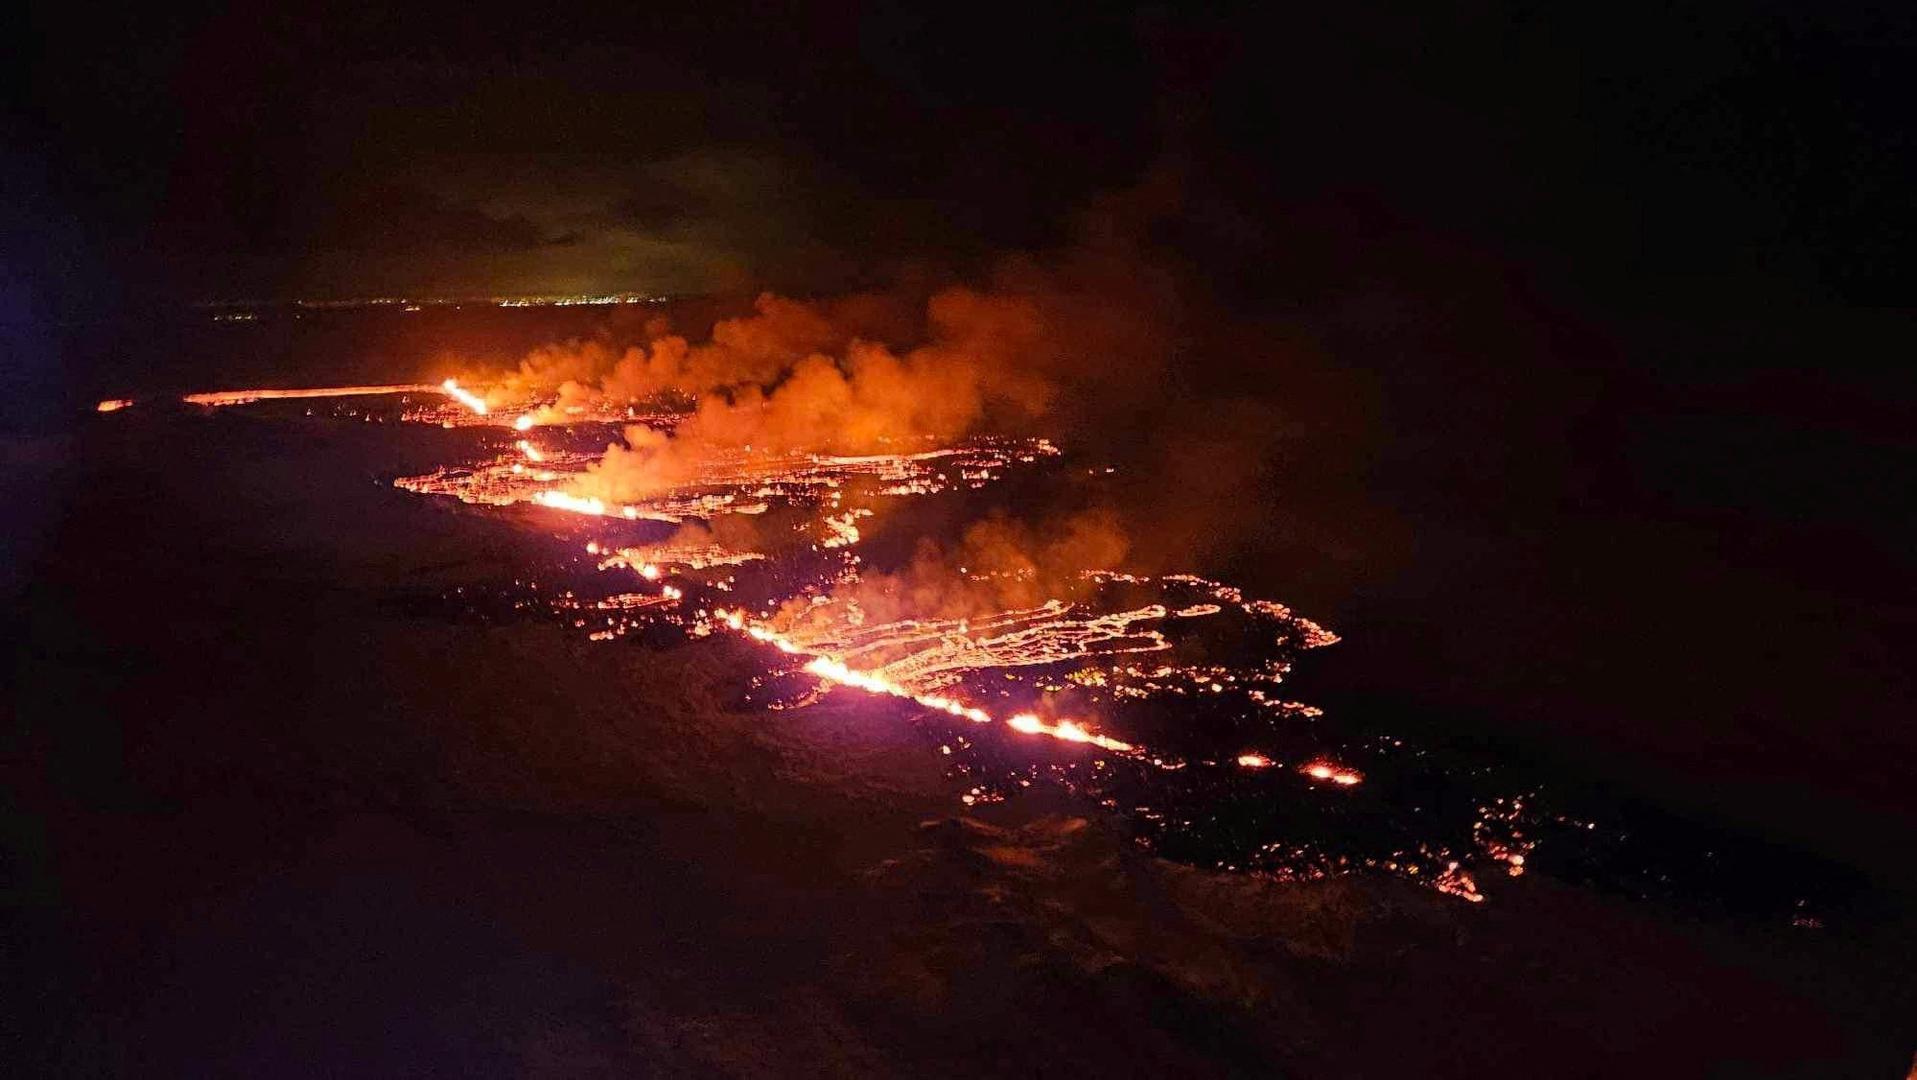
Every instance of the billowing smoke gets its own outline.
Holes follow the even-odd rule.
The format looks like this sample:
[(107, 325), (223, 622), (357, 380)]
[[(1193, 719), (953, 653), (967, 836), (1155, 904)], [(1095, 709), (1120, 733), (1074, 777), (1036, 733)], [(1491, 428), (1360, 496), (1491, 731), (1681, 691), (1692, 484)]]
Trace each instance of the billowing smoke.
[(1117, 568), (1124, 563), (1131, 545), (1125, 527), (1113, 510), (1095, 508), (1032, 522), (997, 513), (971, 524), (949, 548), (929, 538), (920, 540), (908, 564), (892, 572), (865, 572), (856, 583), (833, 593), (840, 609), (822, 611), (804, 599), (788, 603), (775, 620), (785, 628), (804, 629), (810, 620), (843, 620), (848, 608), (855, 607), (861, 618), (879, 623), (932, 616), (962, 618), (1037, 606), (1051, 600), (1073, 600), (1090, 586), (1086, 571)]
[(1047, 327), (1030, 300), (954, 289), (934, 295), (927, 308), (928, 341), (905, 352), (850, 335), (832, 352), (824, 350), (843, 336), (816, 307), (764, 296), (754, 317), (719, 323), (709, 344), (694, 347), (673, 335), (627, 351), (595, 388), (562, 387), (562, 400), (585, 393), (622, 400), (645, 400), (672, 393), (697, 398), (696, 409), (668, 434), (637, 424), (578, 482), (580, 493), (610, 500), (633, 500), (686, 483), (717, 453), (743, 449), (766, 453), (797, 451), (851, 453), (922, 448), (966, 434), (993, 412), (1016, 424), (1042, 414), (1053, 397), (1053, 382), (1028, 361), (1045, 356)]
[(662, 317), (646, 321), (641, 341), (622, 347), (598, 340), (555, 344), (535, 350), (490, 391), (495, 403), (557, 392), (557, 407), (538, 418), (544, 421), (563, 422), (564, 407), (607, 400), (640, 401), (668, 394), (692, 397), (725, 387), (773, 384), (806, 356), (842, 348), (848, 337), (820, 307), (767, 294), (760, 297), (751, 316), (724, 320), (714, 326), (710, 340), (696, 345), (671, 332), (670, 322)]
[(531, 396), (554, 396), (554, 403), (533, 415), (534, 423), (561, 423), (580, 409), (653, 402), (696, 403), (693, 413), (666, 435), (635, 424), (581, 483), (578, 493), (610, 500), (641, 498), (692, 478), (714, 453), (740, 450), (854, 453), (899, 450), (957, 438), (978, 429), (1055, 432), (1114, 416), (1122, 421), (1162, 383), (1181, 307), (1170, 275), (1151, 266), (1130, 223), (1161, 195), (1149, 184), (1100, 204), (1081, 221), (1080, 242), (1048, 257), (1007, 257), (984, 282), (810, 301), (762, 294), (749, 315), (717, 321), (706, 341), (693, 342), (655, 319), (633, 343), (584, 342), (542, 347), (493, 385), (494, 405)]
[[(498, 398), (555, 397), (533, 420), (561, 424), (578, 411), (667, 403), (692, 411), (669, 431), (636, 422), (573, 485), (571, 493), (612, 503), (636, 501), (697, 482), (719, 461), (798, 452), (853, 454), (931, 449), (978, 431), (1046, 436), (1120, 467), (1092, 527), (1076, 508), (1017, 508), (1039, 525), (988, 519), (950, 550), (920, 551), (921, 577), (998, 582), (1006, 604), (1064, 588), (1065, 572), (1127, 563), (1144, 570), (1193, 569), (1269, 523), (1271, 452), (1285, 429), (1270, 401), (1240, 401), (1228, 388), (1194, 386), (1181, 356), (1224, 349), (1240, 370), (1287, 362), (1266, 336), (1250, 339), (1192, 298), (1205, 295), (1153, 231), (1177, 210), (1177, 178), (1156, 173), (1140, 186), (1100, 201), (1081, 217), (1077, 241), (1052, 254), (1009, 256), (982, 280), (821, 301), (761, 295), (748, 315), (719, 320), (699, 342), (654, 319), (630, 343), (576, 342), (537, 350), (494, 386)], [(968, 606), (949, 597), (922, 612)], [(1023, 571), (979, 578), (1004, 564)], [(909, 593), (908, 579), (887, 584)]]

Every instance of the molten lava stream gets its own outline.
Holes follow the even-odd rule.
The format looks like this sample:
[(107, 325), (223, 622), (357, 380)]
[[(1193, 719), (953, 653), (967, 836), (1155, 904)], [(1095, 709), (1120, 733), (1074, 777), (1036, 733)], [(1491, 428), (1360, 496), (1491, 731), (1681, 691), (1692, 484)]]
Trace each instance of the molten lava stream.
[[(713, 613), (722, 624), (791, 655), (809, 657), (803, 671), (835, 684), (905, 699), (926, 707), (979, 723), (994, 723), (996, 718), (984, 710), (941, 695), (922, 694), (876, 675), (851, 669), (838, 660), (809, 653), (775, 631), (747, 622), (742, 612), (720, 610)], [(1004, 722), (1011, 729), (1029, 734), (1042, 734), (1061, 741), (1090, 744), (1115, 753), (1135, 755), (1140, 751), (1131, 744), (1092, 732), (1081, 724), (1070, 720), (1049, 723), (1030, 713), (1020, 713)]]
[[(879, 675), (850, 668), (838, 659), (810, 652), (784, 635), (748, 620), (743, 612), (718, 609), (712, 614), (722, 624), (790, 655), (808, 658), (802, 670), (833, 684), (904, 699), (925, 707), (979, 723), (995, 723), (998, 719), (984, 710), (943, 695), (923, 694)], [(1043, 735), (1060, 741), (1087, 744), (1164, 769), (1183, 769), (1185, 762), (1151, 755), (1143, 747), (1098, 733), (1076, 720), (1045, 721), (1033, 713), (1018, 713), (1003, 721), (1006, 727), (1022, 733)], [(1361, 773), (1320, 757), (1298, 767), (1297, 771), (1312, 780), (1327, 781), (1340, 787), (1355, 787), (1363, 781)], [(1260, 753), (1248, 752), (1229, 759), (1231, 764), (1248, 771), (1273, 767), (1279, 763)]]
[(475, 413), (483, 416), (488, 414), (488, 407), (484, 399), (460, 387), (456, 379), (448, 377), (439, 387), (443, 392), (466, 406)]
[[(484, 399), (461, 387), (456, 379), (448, 378), (438, 384), (395, 384), (283, 389), (266, 388), (213, 391), (184, 395), (181, 400), (187, 403), (218, 407), (248, 404), (263, 400), (308, 399), (339, 397), (429, 393), (441, 393), (458, 401), (478, 415), (487, 415), (489, 410)], [(96, 408), (103, 412), (125, 407), (134, 403), (128, 399), (113, 399), (102, 403)]]
[(205, 392), (186, 395), (180, 400), (188, 403), (219, 407), (248, 404), (259, 400), (317, 398), (446, 392), (444, 387), (431, 384), (390, 384), (379, 385), (294, 389), (252, 389)]

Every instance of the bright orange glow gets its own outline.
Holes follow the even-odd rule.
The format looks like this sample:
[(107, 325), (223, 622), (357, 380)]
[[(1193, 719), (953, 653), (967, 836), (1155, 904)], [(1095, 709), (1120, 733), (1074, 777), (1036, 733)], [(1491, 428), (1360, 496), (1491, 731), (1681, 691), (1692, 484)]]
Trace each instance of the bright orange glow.
[(442, 392), (445, 387), (428, 384), (391, 384), (385, 385), (350, 386), (323, 388), (289, 389), (256, 389), (217, 391), (186, 395), (181, 399), (188, 403), (219, 407), (246, 404), (261, 400), (318, 398)]
[(96, 411), (103, 413), (116, 411), (130, 407), (135, 403), (132, 399), (107, 399), (98, 403)]
[(1257, 769), (1267, 768), (1277, 764), (1273, 760), (1261, 754), (1255, 753), (1247, 753), (1237, 756), (1236, 763), (1241, 767)]
[[(748, 622), (743, 612), (721, 610), (714, 611), (714, 616), (724, 625), (792, 655), (811, 655), (803, 670), (834, 684), (913, 701), (920, 705), (979, 723), (993, 723), (995, 718), (985, 711), (942, 695), (918, 693), (882, 677), (852, 669), (834, 658), (809, 654), (789, 639), (765, 627)], [(1130, 744), (1092, 732), (1080, 723), (1070, 720), (1048, 723), (1029, 713), (1014, 715), (1005, 723), (1013, 729), (1027, 734), (1042, 734), (1062, 741), (1090, 744), (1112, 752), (1131, 754), (1137, 749)]]
[(457, 400), (479, 415), (487, 415), (488, 407), (483, 399), (460, 387), (456, 379), (448, 378), (440, 384), (443, 392)]
[(1315, 761), (1304, 766), (1302, 770), (1306, 775), (1314, 779), (1329, 781), (1342, 786), (1353, 786), (1361, 782), (1362, 776), (1356, 772), (1333, 763), (1322, 761)]
[(546, 507), (584, 514), (603, 516), (608, 513), (608, 508), (601, 499), (575, 496), (558, 490), (547, 490), (536, 493), (532, 498), (533, 502)]
[(530, 430), (534, 425), (535, 421), (531, 414), (520, 415), (515, 421), (513, 425), (515, 429), (522, 432)]
[(1136, 749), (1130, 744), (1091, 732), (1072, 720), (1063, 720), (1051, 725), (1031, 713), (1014, 715), (1006, 723), (1015, 730), (1032, 734), (1042, 734), (1065, 741), (1087, 743), (1116, 752), (1129, 752)]
[(1434, 886), (1438, 891), (1455, 896), (1472, 903), (1480, 903), (1485, 899), (1470, 874), (1461, 869), (1461, 864), (1452, 860), (1433, 882)]

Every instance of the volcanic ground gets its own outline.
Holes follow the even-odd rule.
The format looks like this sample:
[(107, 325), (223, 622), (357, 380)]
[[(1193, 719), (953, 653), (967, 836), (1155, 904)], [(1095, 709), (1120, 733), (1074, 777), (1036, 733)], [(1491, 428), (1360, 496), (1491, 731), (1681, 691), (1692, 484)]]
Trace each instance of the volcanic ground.
[[(1583, 1075), (1625, 1072), (1888, 1076), (1908, 1063), (1908, 931), (1894, 899), (1840, 867), (1698, 827), (1502, 760), (1298, 711), (1246, 728), (1248, 672), (1312, 663), (1308, 613), (1239, 610), (1223, 582), (1092, 582), (1079, 619), (1160, 602), (1217, 631), (1183, 637), (1169, 612), (1112, 640), (1155, 629), (1175, 647), (1068, 663), (968, 668), (937, 693), (992, 709), (993, 725), (810, 674), (800, 662), (845, 650), (785, 651), (803, 628), (760, 619), (797, 591), (795, 562), (678, 568), (685, 610), (598, 604), (609, 595), (661, 595), (662, 583), (584, 546), (641, 550), (672, 525), (422, 496), (393, 482), (511, 450), (508, 432), (284, 405), (209, 409), (141, 406), (96, 418), (62, 479), (71, 495), (19, 611), (17, 817), (15, 1035), (23, 1058), (60, 1073), (328, 1075), (343, 1071), (534, 1075), (1063, 1072), (1072, 1074)], [(1165, 653), (1237, 680), (1111, 703), (1071, 671), (1112, 671)], [(1068, 452), (1040, 457), (1035, 484), (1100, 474)], [(1432, 886), (1454, 861), (1478, 877), (1470, 890)], [(1072, 705), (1021, 728), (1058, 686)], [(726, 624), (719, 582), (759, 640)], [(1092, 731), (1124, 750), (1046, 733)]]

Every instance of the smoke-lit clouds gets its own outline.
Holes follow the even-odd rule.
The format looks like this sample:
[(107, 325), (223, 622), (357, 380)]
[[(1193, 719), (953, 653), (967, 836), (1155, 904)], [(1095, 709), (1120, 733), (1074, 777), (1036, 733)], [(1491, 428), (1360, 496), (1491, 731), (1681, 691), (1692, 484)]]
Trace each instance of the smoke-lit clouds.
[[(580, 482), (584, 493), (615, 500), (638, 498), (690, 480), (706, 458), (742, 447), (764, 452), (815, 451), (838, 453), (913, 450), (966, 434), (993, 412), (1016, 424), (1042, 415), (1057, 389), (1044, 370), (1047, 329), (1040, 309), (1026, 297), (988, 295), (961, 288), (937, 293), (926, 306), (926, 342), (903, 351), (855, 336), (829, 318), (825, 309), (768, 296), (760, 298), (756, 315), (717, 324), (710, 341), (695, 346), (671, 334), (623, 351), (595, 386), (571, 378), (560, 386), (561, 402), (592, 396), (639, 401), (667, 394), (697, 398), (695, 411), (668, 435), (640, 425), (628, 429), (624, 446), (615, 445)], [(538, 358), (558, 369), (607, 358), (606, 352), (589, 347), (581, 353)]]
[(1042, 433), (1137, 419), (1130, 415), (1155, 397), (1162, 406), (1168, 365), (1182, 310), (1171, 277), (1148, 263), (1120, 217), (1165, 196), (1157, 180), (1087, 213), (1081, 242), (1050, 256), (1009, 256), (982, 282), (802, 301), (764, 293), (749, 315), (718, 321), (705, 340), (691, 341), (660, 320), (646, 324), (629, 343), (610, 339), (557, 344), (535, 351), (493, 384), (498, 400), (551, 393), (555, 404), (533, 415), (536, 422), (559, 422), (581, 404), (641, 404), (663, 398), (697, 402), (691, 415), (666, 435), (637, 425), (580, 481), (581, 493), (613, 501), (640, 498), (686, 481), (712, 455), (748, 446), (762, 452), (809, 451), (856, 453), (923, 449), (980, 430)]
[[(1093, 585), (1087, 572), (1124, 566), (1130, 546), (1127, 524), (1112, 509), (1102, 507), (1063, 513), (1034, 512), (1016, 517), (1001, 511), (971, 523), (954, 539), (944, 542), (928, 537), (919, 539), (908, 561), (897, 569), (864, 572), (855, 583), (834, 592), (837, 602), (858, 607), (860, 618), (882, 623), (917, 617), (970, 618), (1076, 598)], [(804, 628), (815, 622), (827, 627), (847, 617), (844, 608), (824, 611), (802, 598), (784, 605), (776, 621), (787, 628)]]
[[(510, 371), (473, 377), (492, 386), (497, 403), (549, 395), (554, 403), (532, 414), (537, 423), (564, 423), (573, 410), (680, 401), (692, 411), (669, 431), (634, 423), (573, 486), (574, 493), (611, 502), (636, 501), (699, 481), (721, 461), (736, 469), (739, 454), (911, 452), (946, 445), (974, 433), (1042, 435), (1120, 470), (1091, 505), (1026, 505), (916, 555), (913, 572), (887, 586), (911, 591), (910, 581), (992, 581), (1014, 593), (993, 598), (1010, 604), (1059, 594), (1086, 568), (1190, 569), (1231, 550), (1268, 511), (1271, 450), (1284, 429), (1279, 402), (1205, 392), (1183, 367), (1190, 353), (1228, 339), (1253, 349), (1204, 303), (1202, 286), (1153, 235), (1181, 207), (1178, 171), (1164, 167), (1079, 213), (1076, 240), (1052, 252), (1007, 254), (983, 275), (934, 287), (923, 281), (823, 300), (761, 295), (748, 313), (717, 321), (707, 334), (685, 335), (659, 317), (587, 340), (557, 343), (535, 350)], [(1285, 364), (1281, 348), (1237, 359), (1248, 366)], [(970, 584), (936, 610), (969, 607)], [(983, 579), (953, 568), (1012, 567)]]

